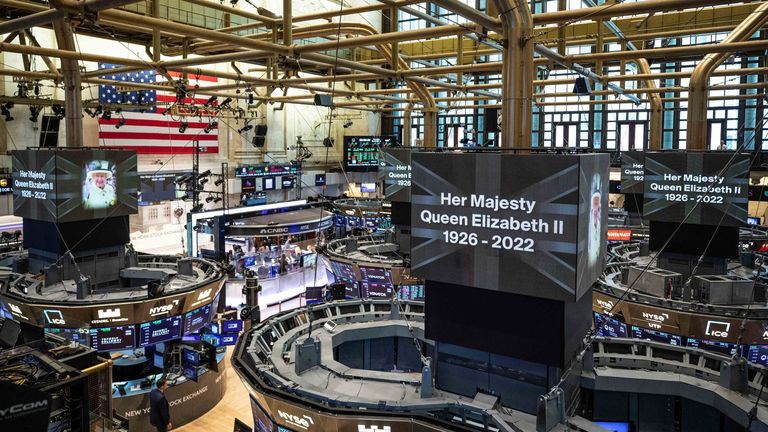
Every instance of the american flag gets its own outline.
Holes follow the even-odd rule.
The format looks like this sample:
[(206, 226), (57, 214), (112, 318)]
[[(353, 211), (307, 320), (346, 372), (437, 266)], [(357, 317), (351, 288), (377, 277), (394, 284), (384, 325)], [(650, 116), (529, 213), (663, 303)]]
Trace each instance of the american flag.
[[(203, 117), (191, 116), (180, 117), (171, 115), (170, 111), (165, 115), (161, 115), (176, 99), (176, 92), (170, 86), (168, 91), (142, 90), (122, 92), (115, 86), (107, 85), (99, 85), (99, 102), (104, 105), (119, 104), (145, 104), (145, 111), (123, 109), (121, 115), (112, 111), (112, 120), (105, 120), (99, 116), (99, 145), (135, 150), (140, 154), (191, 154), (193, 150), (192, 142), (197, 139), (206, 153), (218, 153), (218, 126), (214, 126), (207, 134), (204, 130), (208, 125), (209, 119), (202, 110)], [(127, 82), (126, 87), (130, 87), (130, 82), (152, 84), (158, 83), (157, 74), (154, 70), (148, 70), (107, 75), (102, 78)], [(202, 87), (217, 83), (217, 77), (188, 75), (190, 82), (188, 87), (191, 91), (196, 84)], [(208, 100), (207, 96), (183, 99), (183, 104), (202, 105)], [(99, 63), (99, 69), (113, 69), (121, 65)], [(189, 125), (183, 133), (179, 131), (182, 121), (186, 121)], [(126, 122), (122, 127), (115, 128), (122, 115)], [(180, 78), (180, 74), (171, 72), (172, 78)]]

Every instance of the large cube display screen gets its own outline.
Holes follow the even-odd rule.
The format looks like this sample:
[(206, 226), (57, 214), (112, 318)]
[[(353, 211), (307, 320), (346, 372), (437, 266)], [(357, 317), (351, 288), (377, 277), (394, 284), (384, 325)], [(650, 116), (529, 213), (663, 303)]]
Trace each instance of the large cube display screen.
[(522, 155), (491, 153), (413, 153), (412, 158), (412, 221), (411, 250), (413, 275), (425, 279), (545, 298), (574, 301), (590, 290), (603, 268), (606, 241), (608, 185), (608, 155)]
[(643, 212), (646, 218), (653, 221), (721, 226), (743, 226), (747, 218), (749, 159), (747, 154), (695, 153), (647, 153), (645, 159), (644, 194)]
[(32, 219), (53, 222), (68, 222), (126, 215), (137, 213), (138, 178), (137, 173), (137, 160), (135, 152), (115, 150), (22, 150), (12, 152), (12, 164), (14, 188), (14, 215)]
[(361, 280), (361, 296), (365, 298), (391, 298), (393, 295), (393, 287), (391, 279), (391, 273), (389, 269), (384, 268), (360, 266)]

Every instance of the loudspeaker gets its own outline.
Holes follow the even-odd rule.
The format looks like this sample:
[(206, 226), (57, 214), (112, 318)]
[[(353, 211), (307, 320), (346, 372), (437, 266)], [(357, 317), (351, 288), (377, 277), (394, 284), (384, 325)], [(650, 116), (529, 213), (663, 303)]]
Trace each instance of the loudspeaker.
[(39, 146), (42, 147), (57, 147), (58, 135), (60, 120), (57, 116), (43, 116), (42, 119), (40, 135)]
[(90, 282), (90, 278), (86, 277), (80, 277), (76, 282), (76, 294), (78, 301), (86, 298), (90, 295), (91, 291)]
[(266, 136), (268, 131), (268, 126), (263, 124), (258, 124), (260, 125), (255, 125), (254, 134), (257, 136)]
[(577, 77), (573, 89), (573, 93), (577, 95), (591, 95), (592, 91), (590, 82), (584, 77)]
[(484, 120), (485, 124), (485, 132), (495, 132), (499, 131), (498, 122), (498, 118), (499, 108), (485, 108), (485, 116)]
[(326, 147), (332, 147), (334, 144), (334, 140), (335, 139), (326, 137), (326, 138), (323, 139), (323, 145)]
[(346, 297), (346, 286), (342, 283), (336, 283), (331, 285), (330, 284), (331, 298), (332, 301), (339, 300), (344, 300)]
[(265, 136), (259, 136), (257, 135), (252, 138), (252, 145), (255, 147), (260, 148), (264, 147), (265, 143)]
[(333, 99), (331, 95), (325, 94), (316, 94), (314, 98), (314, 104), (317, 106), (332, 107), (333, 105)]

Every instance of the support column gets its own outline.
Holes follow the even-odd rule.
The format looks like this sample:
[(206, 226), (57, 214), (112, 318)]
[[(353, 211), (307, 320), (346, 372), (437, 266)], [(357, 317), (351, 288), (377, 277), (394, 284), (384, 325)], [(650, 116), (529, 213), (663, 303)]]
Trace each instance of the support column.
[(522, 148), (529, 149), (531, 145), (532, 121), (532, 105), (534, 73), (533, 54), (533, 22), (527, 0), (494, 0), (497, 10), (504, 11), (500, 16), (502, 24), (504, 41), (502, 76), (502, 123), (501, 127), (502, 135), (501, 147), (510, 148)]
[[(158, 62), (161, 60), (161, 38), (160, 29), (154, 28), (152, 31), (152, 41), (153, 47), (152, 51), (153, 61)], [(160, 18), (160, 0), (152, 0), (152, 16), (155, 18)]]
[[(77, 60), (68, 58), (61, 58), (61, 63), (63, 76), (65, 107), (66, 147), (83, 147), (82, 108), (81, 78)], [(59, 50), (77, 51), (69, 18), (62, 18), (53, 22), (53, 26)]]
[(287, 46), (291, 46), (293, 38), (292, 33), (292, 0), (283, 0), (283, 44)]

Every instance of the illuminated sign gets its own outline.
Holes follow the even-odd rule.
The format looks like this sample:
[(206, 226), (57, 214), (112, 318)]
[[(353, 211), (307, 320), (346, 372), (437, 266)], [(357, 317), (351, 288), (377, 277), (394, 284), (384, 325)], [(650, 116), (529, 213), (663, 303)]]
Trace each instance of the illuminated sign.
[(630, 241), (631, 239), (632, 230), (626, 229), (607, 229), (607, 241)]

